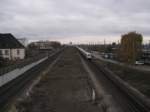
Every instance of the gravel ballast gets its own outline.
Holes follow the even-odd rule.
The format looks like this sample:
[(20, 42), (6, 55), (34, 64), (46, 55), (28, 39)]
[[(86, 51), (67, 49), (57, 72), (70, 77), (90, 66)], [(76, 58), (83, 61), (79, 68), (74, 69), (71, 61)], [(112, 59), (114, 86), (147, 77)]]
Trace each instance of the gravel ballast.
[(43, 76), (39, 83), (35, 86), (30, 94), (27, 98), (22, 101), (20, 101), (17, 105), (18, 112), (101, 112), (98, 106), (93, 104), (92, 99), (92, 90), (88, 75), (83, 66), (80, 59), (79, 54), (75, 48), (66, 48), (63, 53), (61, 57), (53, 67), (47, 74)]

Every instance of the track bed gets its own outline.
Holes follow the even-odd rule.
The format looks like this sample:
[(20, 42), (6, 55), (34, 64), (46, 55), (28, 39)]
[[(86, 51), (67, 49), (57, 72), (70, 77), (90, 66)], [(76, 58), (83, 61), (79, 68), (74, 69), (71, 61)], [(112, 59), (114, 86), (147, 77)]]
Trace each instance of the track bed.
[(27, 99), (19, 105), (20, 109), (19, 112), (23, 109), (25, 109), (25, 112), (99, 112), (100, 108), (92, 103), (91, 98), (91, 87), (87, 73), (83, 67), (79, 56), (79, 52), (74, 48), (66, 48), (62, 54), (61, 58), (60, 59), (49, 72), (50, 73), (47, 74), (41, 79), (40, 83), (36, 85), (31, 94), (29, 99)]

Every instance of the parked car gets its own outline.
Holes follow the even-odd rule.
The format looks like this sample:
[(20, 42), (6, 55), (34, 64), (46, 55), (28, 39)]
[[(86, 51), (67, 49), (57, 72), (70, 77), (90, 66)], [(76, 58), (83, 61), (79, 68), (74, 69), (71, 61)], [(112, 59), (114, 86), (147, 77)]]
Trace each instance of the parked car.
[(135, 65), (143, 65), (145, 63), (142, 61), (135, 61)]

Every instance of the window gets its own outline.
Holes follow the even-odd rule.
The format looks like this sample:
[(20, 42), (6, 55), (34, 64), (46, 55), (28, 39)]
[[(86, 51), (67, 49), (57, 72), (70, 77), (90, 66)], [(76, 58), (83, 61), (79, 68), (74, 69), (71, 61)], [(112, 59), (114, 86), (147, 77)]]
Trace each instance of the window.
[(20, 54), (20, 50), (17, 50), (17, 55), (19, 55)]
[(9, 55), (9, 50), (5, 50), (5, 55)]

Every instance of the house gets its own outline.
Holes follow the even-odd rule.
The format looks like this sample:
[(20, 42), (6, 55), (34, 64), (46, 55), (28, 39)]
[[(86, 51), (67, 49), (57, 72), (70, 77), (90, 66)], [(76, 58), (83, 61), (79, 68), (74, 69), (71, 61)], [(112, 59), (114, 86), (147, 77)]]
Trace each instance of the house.
[(39, 42), (35, 42), (35, 45), (41, 50), (53, 50), (53, 48), (51, 44), (53, 44), (49, 41), (37, 41)]
[(8, 33), (9, 34), (0, 34), (0, 57), (4, 58), (5, 59), (13, 60), (24, 59), (25, 57), (25, 48), (13, 35)]

